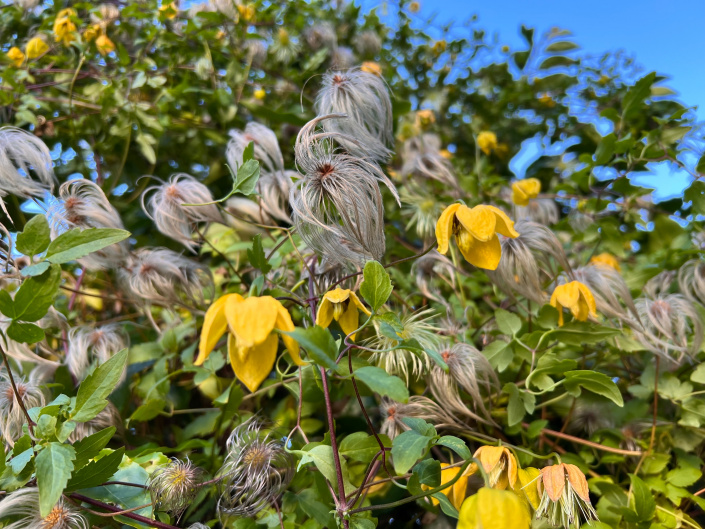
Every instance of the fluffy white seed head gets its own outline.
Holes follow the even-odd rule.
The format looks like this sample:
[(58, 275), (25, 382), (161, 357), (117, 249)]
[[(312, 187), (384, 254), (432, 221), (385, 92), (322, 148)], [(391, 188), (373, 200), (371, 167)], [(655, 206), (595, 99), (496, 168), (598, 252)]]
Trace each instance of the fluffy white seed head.
[(15, 490), (0, 501), (0, 519), (6, 522), (14, 518), (18, 519), (4, 526), (4, 529), (89, 529), (89, 524), (85, 517), (75, 508), (61, 498), (45, 518), (40, 515), (39, 493), (37, 488), (29, 487)]
[(625, 324), (634, 327), (639, 327), (639, 315), (626, 282), (618, 271), (609, 266), (604, 266), (590, 264), (573, 270), (573, 279), (563, 278), (565, 282), (576, 280), (586, 285), (593, 294), (598, 312), (610, 317), (616, 318)]
[(436, 134), (427, 133), (419, 136), (412, 137), (404, 143), (402, 154), (403, 164), (401, 170), (402, 176), (411, 178), (415, 177), (439, 181), (454, 190), (458, 190), (458, 184), (451, 162), (441, 154), (441, 140)]
[(358, 61), (354, 54), (353, 50), (351, 48), (343, 46), (337, 46), (332, 51), (330, 67), (335, 70), (346, 70), (351, 68), (356, 65)]
[(324, 75), (321, 88), (316, 99), (316, 108), (319, 115), (345, 114), (349, 119), (345, 120), (337, 119), (324, 120), (322, 124), (326, 131), (343, 134), (338, 139), (341, 145), (354, 155), (382, 162), (386, 161), (393, 152), (387, 147), (393, 143), (392, 107), (386, 84), (381, 78), (373, 74), (356, 69), (344, 71), (334, 71)]
[(68, 334), (68, 353), (66, 357), (66, 364), (70, 372), (78, 381), (82, 381), (89, 373), (93, 365), (100, 365), (108, 360), (114, 355), (129, 345), (129, 340), (121, 325), (117, 324), (107, 324), (99, 327), (91, 326), (78, 326), (71, 328)]
[(188, 459), (184, 462), (173, 457), (170, 462), (157, 468), (149, 478), (148, 487), (154, 507), (158, 510), (168, 512), (178, 520), (186, 509), (190, 506), (197, 494), (205, 475), (203, 470), (193, 465)]
[(454, 288), (455, 282), (454, 267), (450, 259), (434, 250), (432, 251), (416, 260), (412, 266), (412, 271), (414, 274), (417, 286), (424, 297), (434, 300), (448, 307), (450, 306), (436, 285), (437, 282), (442, 281)]
[(52, 160), (49, 150), (43, 141), (33, 134), (18, 128), (10, 126), (0, 127), (0, 196), (11, 194), (23, 198), (42, 198), (45, 192), (51, 192), (55, 183)]
[(330, 22), (325, 21), (316, 23), (304, 32), (304, 37), (309, 47), (315, 51), (326, 48), (331, 50), (337, 48), (337, 36), (335, 28)]
[(355, 43), (355, 47), (358, 53), (362, 58), (367, 59), (372, 58), (380, 52), (382, 44), (381, 38), (377, 32), (369, 30), (361, 33), (357, 38)]
[(687, 262), (680, 267), (678, 274), (678, 281), (681, 292), (691, 301), (705, 305), (705, 261), (699, 259), (695, 259)]
[(469, 427), (444, 407), (425, 396), (413, 395), (406, 404), (399, 403), (383, 398), (380, 408), (382, 419), (380, 432), (392, 439), (401, 433), (411, 428), (403, 422), (403, 418), (420, 418), (432, 424), (438, 429), (463, 430)]
[[(26, 418), (12, 386), (9, 374), (4, 369), (0, 374), (0, 432), (6, 444), (12, 446), (23, 434), (22, 426), (26, 423)], [(13, 373), (13, 379), (22, 402), (27, 410), (34, 407), (41, 407), (45, 405), (45, 397), (32, 376), (28, 380)]]

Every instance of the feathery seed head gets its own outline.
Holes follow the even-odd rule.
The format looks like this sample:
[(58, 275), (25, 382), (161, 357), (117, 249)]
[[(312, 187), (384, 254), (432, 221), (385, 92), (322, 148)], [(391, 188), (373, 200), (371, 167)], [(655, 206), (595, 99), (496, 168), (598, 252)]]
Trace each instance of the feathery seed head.
[(434, 134), (426, 133), (421, 135), (412, 137), (404, 142), (402, 154), (403, 162), (401, 174), (406, 177), (419, 177), (438, 181), (449, 186), (454, 190), (458, 189), (458, 183), (451, 162), (442, 154), (440, 138)]
[[(0, 196), (11, 194), (22, 198), (43, 197), (45, 192), (53, 190), (55, 179), (51, 156), (49, 150), (42, 140), (27, 131), (11, 126), (0, 127)], [(30, 50), (28, 45), (27, 54), (30, 59)], [(37, 177), (33, 180), (32, 175)]]
[(332, 50), (337, 47), (337, 36), (335, 28), (330, 22), (325, 21), (316, 23), (304, 32), (304, 37), (309, 47), (315, 51), (325, 48)]
[(355, 46), (358, 53), (363, 59), (369, 59), (377, 55), (381, 49), (382, 45), (382, 41), (380, 36), (376, 31), (368, 30), (363, 32), (356, 38)]
[[(26, 418), (12, 386), (8, 372), (4, 370), (0, 374), (0, 431), (7, 445), (14, 446), (14, 442), (23, 435), (22, 427), (26, 422)], [(31, 376), (28, 380), (13, 373), (13, 377), (19, 395), (25, 408), (41, 407), (45, 405), (45, 398), (42, 392)]]
[(85, 517), (72, 506), (61, 498), (45, 518), (40, 515), (39, 493), (36, 487), (16, 489), (0, 501), (0, 519), (5, 521), (17, 516), (18, 520), (5, 526), (8, 529), (89, 529), (89, 524)]
[(100, 365), (108, 360), (114, 355), (129, 345), (129, 340), (122, 327), (114, 323), (101, 326), (97, 328), (93, 326), (77, 326), (70, 329), (68, 335), (68, 353), (66, 359), (66, 363), (70, 372), (78, 381), (82, 381), (88, 374), (92, 364)]
[(159, 510), (167, 512), (178, 519), (194, 500), (205, 475), (203, 470), (193, 465), (188, 459), (184, 462), (173, 457), (169, 463), (156, 469), (149, 478), (148, 487), (154, 507)]
[(392, 440), (399, 434), (411, 428), (403, 422), (403, 418), (420, 418), (440, 429), (462, 430), (469, 428), (461, 421), (434, 401), (424, 396), (415, 395), (410, 397), (407, 404), (399, 403), (383, 398), (380, 407), (383, 421), (379, 432), (387, 436)]

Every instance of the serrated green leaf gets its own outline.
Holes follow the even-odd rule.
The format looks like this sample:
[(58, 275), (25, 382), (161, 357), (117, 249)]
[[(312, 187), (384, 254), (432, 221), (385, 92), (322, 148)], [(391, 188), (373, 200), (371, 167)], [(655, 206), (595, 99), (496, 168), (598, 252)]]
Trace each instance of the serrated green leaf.
[(106, 446), (115, 433), (116, 427), (110, 427), (102, 430), (80, 440), (73, 445), (76, 452), (76, 456), (74, 461), (74, 465), (77, 470), (87, 464), (89, 460), (93, 458)]
[(56, 264), (60, 264), (76, 260), (87, 255), (124, 240), (130, 236), (130, 232), (121, 229), (99, 228), (82, 229), (75, 228), (64, 233), (52, 241), (47, 251), (46, 258), (49, 261)]
[(128, 352), (124, 349), (96, 368), (81, 384), (78, 390), (72, 420), (76, 422), (84, 422), (94, 418), (107, 404), (107, 398), (119, 381), (124, 371), (127, 360)]
[(44, 331), (39, 327), (32, 323), (13, 321), (9, 326), (6, 331), (9, 338), (17, 342), (31, 344), (38, 342), (44, 339), (45, 335)]
[(267, 260), (262, 244), (260, 234), (256, 234), (253, 239), (252, 248), (247, 250), (248, 260), (253, 267), (260, 270), (263, 274), (267, 274), (271, 270), (272, 266)]
[(39, 493), (40, 513), (42, 517), (47, 517), (60, 498), (74, 468), (73, 461), (75, 457), (75, 451), (73, 446), (54, 442), (47, 444), (35, 458), (37, 484)]
[(17, 235), (16, 242), (16, 249), (27, 256), (31, 257), (40, 253), (46, 250), (51, 241), (49, 225), (45, 215), (36, 215), (26, 223), (23, 231)]
[(391, 452), (394, 464), (394, 468), (398, 475), (404, 474), (415, 465), (418, 460), (422, 458), (425, 453), (432, 438), (421, 434), (414, 430), (408, 430), (396, 436), (393, 441)]
[(513, 336), (517, 334), (521, 330), (522, 324), (521, 319), (515, 314), (503, 309), (497, 309), (495, 312), (495, 318), (499, 329), (503, 334)]
[(116, 472), (122, 460), (125, 448), (121, 446), (120, 448), (100, 458), (99, 460), (90, 462), (72, 475), (66, 486), (65, 492), (72, 492), (77, 490), (95, 487), (99, 486), (110, 479)]
[(364, 299), (372, 308), (376, 312), (385, 303), (392, 293), (393, 287), (389, 275), (382, 265), (376, 261), (368, 261), (365, 265), (363, 272), (364, 279), (360, 287), (360, 292)]

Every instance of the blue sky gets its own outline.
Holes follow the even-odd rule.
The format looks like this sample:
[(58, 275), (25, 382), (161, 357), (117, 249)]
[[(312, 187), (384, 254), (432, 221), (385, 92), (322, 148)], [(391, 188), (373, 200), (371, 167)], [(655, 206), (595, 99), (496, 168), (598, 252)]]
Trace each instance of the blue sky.
[[(583, 52), (596, 56), (607, 51), (625, 50), (644, 68), (644, 72), (655, 71), (671, 78), (663, 84), (677, 92), (677, 99), (687, 106), (698, 106), (697, 115), (700, 121), (705, 121), (705, 0), (674, 0), (667, 2), (660, 0), (592, 0), (588, 3), (574, 0), (495, 0), (478, 2), (470, 0), (421, 0), (421, 20), (432, 14), (437, 15), (437, 22), (462, 21), (474, 14), (478, 15), (478, 25), (487, 31), (489, 35), (497, 34), (501, 43), (514, 47), (526, 47), (518, 31), (522, 24), (536, 28), (538, 33), (555, 26), (572, 31), (576, 42), (581, 45)], [(690, 176), (675, 173), (667, 163), (652, 168), (653, 174), (637, 177), (638, 184), (657, 189), (654, 196), (656, 200), (679, 195), (690, 182)], [(364, 8), (382, 6), (383, 2), (371, 0), (362, 0)]]

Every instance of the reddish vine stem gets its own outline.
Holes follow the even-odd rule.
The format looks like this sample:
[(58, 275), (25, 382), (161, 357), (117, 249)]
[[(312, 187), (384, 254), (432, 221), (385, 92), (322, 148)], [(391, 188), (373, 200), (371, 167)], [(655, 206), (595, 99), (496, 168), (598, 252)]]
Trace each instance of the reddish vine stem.
[(27, 420), (29, 430), (33, 437), (34, 433), (33, 428), (35, 424), (29, 415), (27, 410), (24, 405), (23, 400), (17, 388), (12, 372), (7, 356), (4, 349), (0, 345), (0, 353), (2, 354), (3, 360), (7, 370), (9, 379), (14, 393), (14, 395)]
[(81, 502), (115, 513), (121, 513), (120, 515), (159, 529), (179, 529), (177, 527), (164, 523), (133, 513), (123, 513), (121, 509), (105, 503), (77, 493), (71, 493), (68, 497)]

